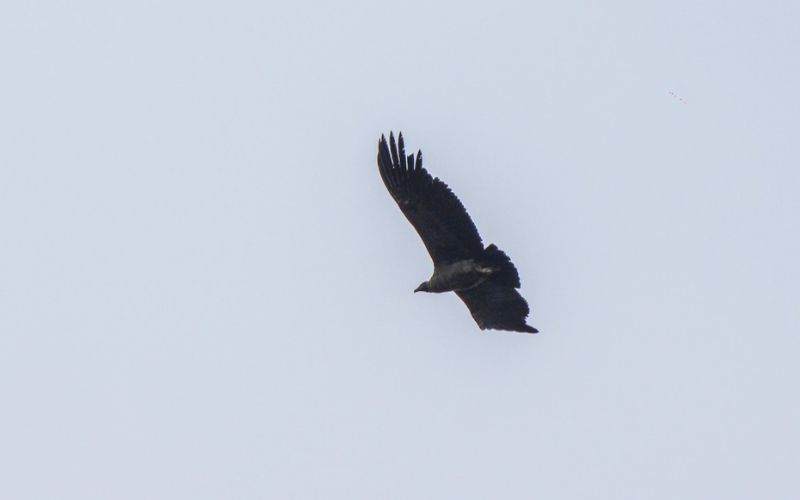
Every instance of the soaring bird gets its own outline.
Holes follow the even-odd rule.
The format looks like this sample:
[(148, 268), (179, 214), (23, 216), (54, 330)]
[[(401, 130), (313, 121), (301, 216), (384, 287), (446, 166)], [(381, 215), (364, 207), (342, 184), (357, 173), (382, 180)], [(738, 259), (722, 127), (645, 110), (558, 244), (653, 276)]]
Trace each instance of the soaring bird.
[(403, 213), (418, 233), (432, 258), (434, 269), (432, 277), (418, 286), (415, 292), (441, 293), (453, 291), (463, 300), (481, 330), (492, 329), (531, 333), (539, 332), (525, 322), (529, 312), (528, 304), (517, 290), (521, 285), (518, 272), (508, 256), (492, 243), (484, 248), (480, 235), (462, 203), (443, 181), (431, 176), (423, 167), (421, 150), (406, 157), (402, 132), (398, 137), (398, 144), (390, 132), (389, 142), (382, 134), (379, 144), (377, 160), (380, 174), (387, 189)]

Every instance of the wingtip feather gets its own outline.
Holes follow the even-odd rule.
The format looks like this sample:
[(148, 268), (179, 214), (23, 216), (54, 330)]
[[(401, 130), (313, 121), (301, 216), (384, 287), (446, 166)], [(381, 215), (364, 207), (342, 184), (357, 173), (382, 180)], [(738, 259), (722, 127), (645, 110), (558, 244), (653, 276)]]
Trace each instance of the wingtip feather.
[(400, 167), (404, 170), (408, 170), (407, 159), (405, 153), (404, 139), (403, 138), (402, 133), (399, 133), (398, 146), (399, 152), (398, 150), (398, 155), (400, 162)]

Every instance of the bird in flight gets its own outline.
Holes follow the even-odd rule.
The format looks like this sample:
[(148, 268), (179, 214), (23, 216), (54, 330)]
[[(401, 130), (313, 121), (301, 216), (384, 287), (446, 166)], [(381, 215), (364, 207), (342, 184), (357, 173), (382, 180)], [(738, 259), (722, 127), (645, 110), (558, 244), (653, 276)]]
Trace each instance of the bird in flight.
[(383, 134), (380, 139), (377, 160), (380, 174), (387, 189), (403, 213), (418, 233), (432, 258), (434, 269), (432, 277), (413, 290), (433, 293), (454, 292), (463, 300), (481, 330), (490, 329), (535, 333), (539, 331), (525, 323), (529, 312), (528, 304), (517, 290), (521, 285), (518, 272), (508, 256), (492, 243), (484, 248), (480, 235), (462, 203), (443, 181), (431, 176), (423, 167), (421, 150), (406, 157), (402, 133), (399, 134), (397, 144), (391, 132), (388, 142)]

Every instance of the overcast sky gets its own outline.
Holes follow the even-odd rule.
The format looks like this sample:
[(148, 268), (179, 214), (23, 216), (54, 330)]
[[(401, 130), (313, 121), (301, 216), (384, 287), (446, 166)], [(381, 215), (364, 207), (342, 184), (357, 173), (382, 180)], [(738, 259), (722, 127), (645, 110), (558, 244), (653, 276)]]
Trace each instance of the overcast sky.
[[(800, 499), (800, 124), (800, 6), (796, 1), (546, 2), (38, 2), (5, 0), (0, 14), (0, 497), (11, 499), (318, 499), (504, 498), (575, 499)], [(379, 136), (402, 130), (408, 150), (422, 149), (428, 170), (448, 183), (469, 211), (486, 244), (496, 243), (517, 265), (538, 335), (480, 331), (457, 296), (411, 293), (433, 270), (425, 248), (384, 188), (375, 163)]]

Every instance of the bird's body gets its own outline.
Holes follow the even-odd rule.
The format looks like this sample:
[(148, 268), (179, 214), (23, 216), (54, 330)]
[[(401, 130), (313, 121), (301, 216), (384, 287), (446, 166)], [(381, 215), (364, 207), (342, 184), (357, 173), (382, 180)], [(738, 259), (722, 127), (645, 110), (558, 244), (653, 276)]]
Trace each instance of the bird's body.
[(415, 291), (422, 291), (434, 293), (440, 293), (454, 291), (466, 290), (477, 286), (489, 277), (496, 268), (477, 262), (473, 259), (467, 259), (454, 262), (450, 264), (443, 264), (435, 268), (432, 277), (428, 281), (423, 283)]
[(453, 291), (464, 301), (480, 328), (536, 333), (536, 329), (526, 324), (525, 319), (529, 313), (528, 305), (516, 289), (521, 286), (517, 270), (507, 256), (493, 244), (484, 248), (478, 231), (462, 204), (447, 186), (437, 178), (433, 178), (422, 166), (422, 154), (405, 156), (403, 136), (398, 134), (399, 150), (392, 133), (388, 142), (383, 135), (379, 143), (378, 162), (379, 170), (385, 185), (403, 213), (419, 234), (434, 263), (434, 275), (415, 290), (436, 293)]

